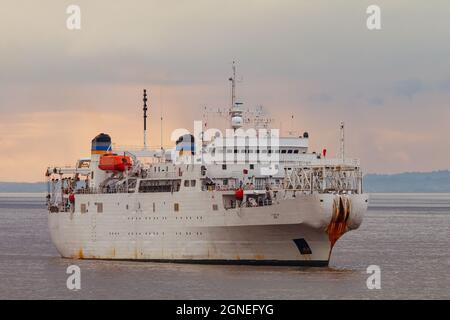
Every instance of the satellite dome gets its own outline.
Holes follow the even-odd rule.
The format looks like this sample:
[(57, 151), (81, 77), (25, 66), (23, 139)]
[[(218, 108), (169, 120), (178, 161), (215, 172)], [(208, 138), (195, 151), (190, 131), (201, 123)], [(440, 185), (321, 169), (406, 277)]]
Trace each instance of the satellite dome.
[(233, 118), (232, 116), (231, 123), (232, 127), (235, 129), (242, 127), (243, 123), (243, 119), (242, 116), (234, 116)]

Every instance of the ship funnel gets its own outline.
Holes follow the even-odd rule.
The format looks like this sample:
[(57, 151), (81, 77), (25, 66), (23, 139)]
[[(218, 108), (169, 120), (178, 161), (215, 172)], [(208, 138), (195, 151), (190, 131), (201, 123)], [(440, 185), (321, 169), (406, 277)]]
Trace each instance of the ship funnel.
[(191, 155), (195, 154), (195, 139), (193, 135), (191, 134), (187, 134), (180, 136), (178, 140), (176, 142), (176, 151), (181, 155), (186, 154)]
[(91, 146), (91, 153), (92, 155), (97, 154), (104, 154), (108, 152), (112, 151), (111, 138), (108, 134), (102, 133), (101, 133), (95, 137), (92, 141)]

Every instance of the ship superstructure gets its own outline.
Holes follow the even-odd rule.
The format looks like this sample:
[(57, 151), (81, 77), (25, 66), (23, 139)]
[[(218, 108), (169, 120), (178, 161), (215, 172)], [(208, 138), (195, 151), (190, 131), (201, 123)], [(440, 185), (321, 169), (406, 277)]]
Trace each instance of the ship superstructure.
[[(362, 174), (358, 160), (345, 158), (343, 144), (343, 124), (341, 124), (342, 145), (340, 157), (328, 158), (325, 150), (319, 154), (309, 152), (309, 133), (300, 136), (279, 137), (276, 131), (268, 130), (267, 121), (255, 121), (264, 125), (244, 130), (245, 120), (243, 107), (235, 98), (235, 71), (230, 79), (232, 87), (232, 103), (229, 109), (230, 128), (229, 134), (208, 133), (203, 127), (198, 133), (181, 135), (172, 149), (152, 149), (147, 147), (147, 129), (144, 125), (144, 146), (140, 148), (125, 148), (115, 147), (109, 135), (103, 133), (96, 136), (91, 142), (91, 157), (79, 159), (74, 168), (54, 167), (48, 168), (46, 174), (49, 182), (48, 203), (48, 214), (51, 237), (61, 256), (85, 259), (111, 259), (215, 263), (246, 263), (292, 265), (328, 265), (334, 243), (347, 231), (358, 228), (366, 211), (368, 198), (362, 191)], [(147, 115), (147, 93), (144, 91), (144, 124)]]

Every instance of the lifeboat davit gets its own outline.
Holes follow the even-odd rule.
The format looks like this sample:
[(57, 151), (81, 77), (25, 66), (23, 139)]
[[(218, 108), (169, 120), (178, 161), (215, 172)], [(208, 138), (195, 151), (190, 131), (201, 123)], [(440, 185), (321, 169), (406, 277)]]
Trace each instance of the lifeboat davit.
[(127, 156), (123, 156), (115, 154), (105, 154), (100, 157), (99, 168), (99, 169), (107, 171), (118, 171), (122, 172), (132, 167), (132, 162), (131, 157)]

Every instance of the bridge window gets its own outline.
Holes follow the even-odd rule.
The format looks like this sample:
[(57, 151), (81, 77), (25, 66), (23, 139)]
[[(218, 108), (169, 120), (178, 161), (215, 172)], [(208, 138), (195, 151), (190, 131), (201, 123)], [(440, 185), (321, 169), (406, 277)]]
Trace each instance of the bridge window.
[(181, 180), (141, 180), (139, 187), (139, 192), (143, 193), (156, 192), (178, 192), (180, 188), (181, 182)]
[(191, 187), (195, 187), (196, 185), (196, 180), (191, 180)]

